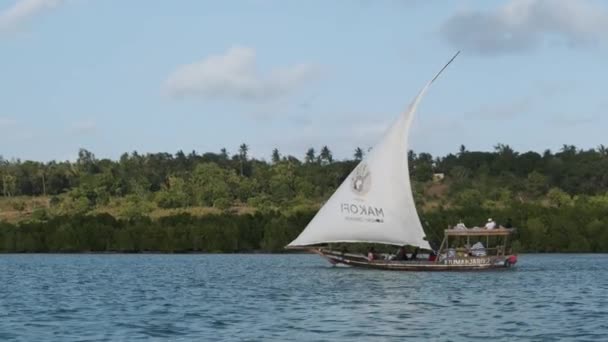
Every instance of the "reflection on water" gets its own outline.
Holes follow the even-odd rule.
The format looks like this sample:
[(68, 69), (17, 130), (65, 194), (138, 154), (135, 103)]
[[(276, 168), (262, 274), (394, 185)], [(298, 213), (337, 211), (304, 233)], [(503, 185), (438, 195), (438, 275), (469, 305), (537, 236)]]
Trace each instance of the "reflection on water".
[(477, 273), (415, 273), (365, 270), (332, 267), (316, 255), (0, 255), (0, 340), (150, 340), (277, 340), (323, 341), (382, 340), (485, 340), (502, 341), (525, 340), (600, 340), (608, 337), (608, 255), (522, 255), (515, 270)]

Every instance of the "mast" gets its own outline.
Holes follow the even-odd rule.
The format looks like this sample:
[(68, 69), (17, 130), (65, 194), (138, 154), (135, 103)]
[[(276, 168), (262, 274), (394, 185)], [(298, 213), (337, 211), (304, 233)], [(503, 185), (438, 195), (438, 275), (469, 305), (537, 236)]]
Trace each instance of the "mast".
[(433, 78), (429, 83), (430, 84), (432, 84), (439, 76), (454, 60), (460, 53), (461, 52), (460, 50), (455, 53), (455, 54), (446, 64)]

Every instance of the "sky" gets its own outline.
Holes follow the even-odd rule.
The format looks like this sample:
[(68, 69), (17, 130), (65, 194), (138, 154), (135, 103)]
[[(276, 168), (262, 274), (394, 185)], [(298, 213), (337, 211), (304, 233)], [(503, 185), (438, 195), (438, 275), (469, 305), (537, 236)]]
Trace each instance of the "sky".
[(75, 160), (79, 147), (92, 151), (100, 158), (118, 158), (123, 152), (217, 152), (223, 147), (235, 154), (241, 142), (249, 144), (251, 156), (268, 159), (275, 146), (282, 153), (302, 158), (309, 147), (329, 146), (337, 159), (351, 158), (355, 147), (370, 148), (425, 84), (459, 49), (461, 53), (435, 83), (418, 109), (410, 137), (410, 148), (438, 156), (456, 152), (462, 143), (469, 150), (492, 150), (497, 143), (508, 144), (519, 152), (557, 150), (565, 143), (585, 149), (607, 144), (608, 70), (608, 2), (585, 0), (452, 1), (347, 0), (323, 1), (268, 0), (212, 1), (188, 0), (0, 0), (0, 156), (25, 160)]

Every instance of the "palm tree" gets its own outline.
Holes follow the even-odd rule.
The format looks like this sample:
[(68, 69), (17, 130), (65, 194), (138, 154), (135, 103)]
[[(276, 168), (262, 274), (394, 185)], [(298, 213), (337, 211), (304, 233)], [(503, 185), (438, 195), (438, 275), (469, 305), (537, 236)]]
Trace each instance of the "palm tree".
[(458, 155), (460, 156), (464, 155), (467, 151), (465, 145), (461, 144), (460, 146)]
[(305, 156), (305, 162), (308, 164), (314, 163), (315, 161), (315, 151), (312, 147), (308, 149)]
[(46, 196), (46, 167), (43, 163), (39, 169), (38, 168), (37, 174), (40, 178), (41, 177), (42, 184), (43, 196)]
[(327, 146), (323, 146), (319, 155), (319, 159), (320, 161), (325, 163), (328, 164), (333, 162), (333, 157), (331, 152)]
[(239, 150), (240, 170), (241, 177), (242, 176), (244, 176), (244, 165), (247, 160), (247, 155), (249, 148), (245, 143), (244, 143), (240, 145)]
[(16, 190), (16, 180), (17, 180), (15, 176), (7, 173), (7, 174), (3, 175), (2, 179), (3, 183), (3, 196), (6, 197), (12, 197)]
[(223, 160), (228, 160), (228, 154), (226, 148), (221, 148), (220, 153), (220, 158)]
[(407, 156), (408, 158), (408, 162), (411, 166), (414, 163), (417, 157), (415, 152), (412, 150), (408, 150)]
[(503, 144), (501, 143), (498, 144), (494, 146), (494, 148), (497, 153), (502, 156), (510, 155), (514, 155), (515, 153), (513, 149), (508, 145)]
[(272, 162), (276, 164), (276, 163), (280, 162), (280, 154), (278, 149), (276, 147), (272, 152)]
[(576, 154), (576, 148), (574, 145), (570, 145), (564, 144), (561, 149), (562, 153), (570, 155), (572, 155)]
[(355, 150), (354, 156), (355, 160), (359, 161), (363, 159), (364, 154), (363, 150), (359, 147), (358, 146)]
[(597, 149), (601, 156), (606, 157), (604, 156), (608, 156), (608, 149), (605, 145), (601, 144), (600, 144)]

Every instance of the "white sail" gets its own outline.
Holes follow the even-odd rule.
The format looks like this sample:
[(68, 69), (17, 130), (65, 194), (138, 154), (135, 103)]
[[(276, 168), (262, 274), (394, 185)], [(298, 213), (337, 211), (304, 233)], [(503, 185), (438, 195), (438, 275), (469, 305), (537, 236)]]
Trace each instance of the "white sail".
[(294, 247), (336, 242), (357, 242), (378, 243), (394, 245), (411, 245), (426, 249), (431, 249), (425, 238), (425, 234), (417, 213), (411, 188), (407, 156), (409, 131), (417, 106), (431, 84), (458, 54), (420, 91), (407, 109), (388, 130), (381, 140), (351, 173), (319, 211), (300, 235), (286, 247)]

